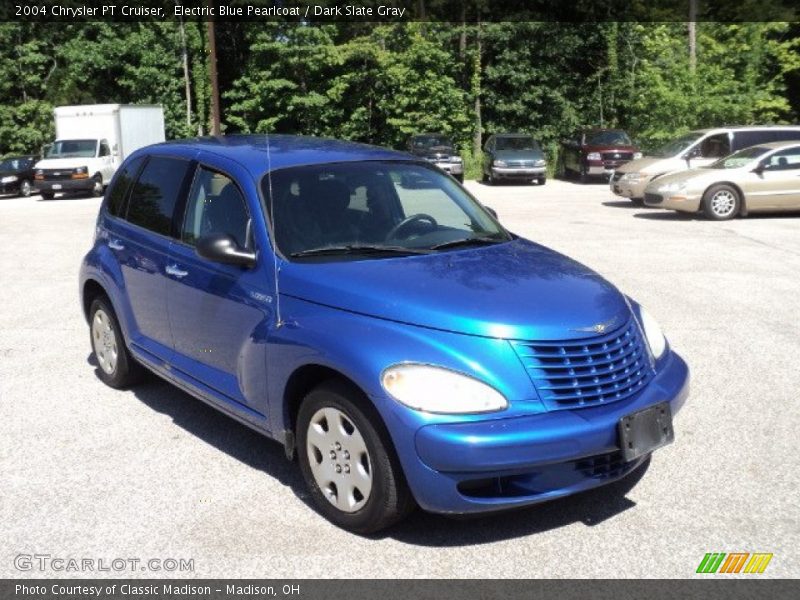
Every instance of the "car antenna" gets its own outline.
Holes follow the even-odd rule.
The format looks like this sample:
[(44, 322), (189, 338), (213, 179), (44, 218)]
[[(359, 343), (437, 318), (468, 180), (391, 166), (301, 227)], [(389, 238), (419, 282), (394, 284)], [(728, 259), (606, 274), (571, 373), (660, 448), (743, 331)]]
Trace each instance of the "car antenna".
[(279, 266), (277, 254), (278, 249), (277, 244), (275, 222), (276, 217), (274, 207), (274, 198), (272, 184), (271, 156), (269, 132), (265, 133), (267, 157), (267, 177), (269, 192), (269, 218), (268, 222), (270, 227), (269, 233), (273, 248), (273, 264), (275, 299), (276, 323), (276, 328), (280, 328), (283, 324), (280, 308), (279, 275)]

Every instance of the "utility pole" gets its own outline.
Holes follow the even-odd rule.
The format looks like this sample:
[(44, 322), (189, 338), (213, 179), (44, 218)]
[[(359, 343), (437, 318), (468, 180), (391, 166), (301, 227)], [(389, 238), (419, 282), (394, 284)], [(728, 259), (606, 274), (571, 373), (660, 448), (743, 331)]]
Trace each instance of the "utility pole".
[(209, 59), (211, 86), (211, 134), (215, 136), (221, 135), (220, 124), (220, 116), (219, 95), (217, 71), (217, 60), (215, 38), (215, 28), (213, 18), (209, 17), (207, 24), (207, 32), (209, 52)]
[(697, 9), (697, 0), (689, 0), (689, 11), (688, 32), (689, 58), (690, 73), (694, 74), (696, 70), (696, 31)]

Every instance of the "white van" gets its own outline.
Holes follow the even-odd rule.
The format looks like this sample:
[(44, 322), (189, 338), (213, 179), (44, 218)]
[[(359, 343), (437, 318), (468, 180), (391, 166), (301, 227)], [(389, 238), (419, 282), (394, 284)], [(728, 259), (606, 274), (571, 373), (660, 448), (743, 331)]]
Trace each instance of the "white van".
[(616, 169), (610, 181), (612, 193), (629, 199), (638, 204), (643, 204), (644, 190), (652, 180), (666, 173), (705, 166), (738, 150), (759, 144), (779, 141), (800, 140), (800, 126), (736, 126), (692, 131), (668, 143), (658, 150), (639, 159), (628, 162)]
[(44, 159), (35, 165), (35, 185), (44, 199), (52, 199), (57, 192), (89, 192), (99, 196), (127, 155), (144, 146), (165, 141), (163, 108), (159, 105), (140, 105), (100, 104), (56, 107), (54, 111), (56, 139), (46, 151)]

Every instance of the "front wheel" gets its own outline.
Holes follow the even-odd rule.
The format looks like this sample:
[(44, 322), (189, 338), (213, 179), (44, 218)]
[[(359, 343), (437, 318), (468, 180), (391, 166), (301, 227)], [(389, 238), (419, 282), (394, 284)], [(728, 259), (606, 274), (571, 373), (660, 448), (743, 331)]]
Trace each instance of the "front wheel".
[(51, 200), (54, 198), (55, 194), (53, 192), (49, 192), (42, 191), (40, 194), (43, 200)]
[(95, 197), (103, 196), (103, 184), (102, 177), (98, 174), (93, 177), (93, 186), (91, 191), (91, 195)]
[(32, 189), (31, 184), (27, 179), (23, 179), (20, 183), (19, 190), (20, 196), (25, 197), (25, 198), (30, 197)]
[(320, 512), (329, 520), (338, 526), (355, 533), (366, 534), (385, 529), (402, 518), (413, 508), (414, 504), (386, 432), (376, 411), (349, 386), (339, 381), (329, 381), (312, 390), (305, 398), (299, 410), (297, 422), (298, 456), (303, 477)]
[(538, 185), (545, 185), (546, 181), (546, 177), (541, 177), (536, 180)]
[(706, 216), (713, 220), (727, 220), (732, 218), (738, 214), (741, 204), (741, 199), (738, 191), (730, 185), (723, 184), (713, 186), (707, 190), (703, 197), (703, 210)]

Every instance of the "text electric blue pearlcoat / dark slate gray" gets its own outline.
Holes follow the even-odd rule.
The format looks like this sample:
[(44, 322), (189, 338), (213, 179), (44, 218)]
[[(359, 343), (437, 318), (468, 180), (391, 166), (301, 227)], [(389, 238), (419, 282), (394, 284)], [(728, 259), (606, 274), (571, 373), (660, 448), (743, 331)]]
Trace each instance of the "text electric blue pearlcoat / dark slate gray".
[[(520, 238), (498, 244), (376, 260), (296, 261), (274, 253), (261, 183), (265, 173), (302, 165), (368, 161), (420, 162), (408, 154), (357, 144), (303, 137), (245, 136), (166, 143), (146, 148), (129, 157), (166, 155), (186, 158), (225, 173), (239, 185), (250, 213), (257, 261), (251, 269), (208, 262), (174, 238), (154, 235), (109, 214), (105, 203), (98, 218), (96, 240), (81, 267), (80, 286), (85, 306), (100, 289), (109, 297), (132, 354), (147, 367), (201, 399), (281, 442), (292, 443), (292, 413), (287, 391), (297, 384), (297, 374), (336, 373), (358, 386), (380, 414), (415, 499), (426, 510), (451, 513), (474, 512), (534, 503), (600, 485), (627, 474), (646, 458), (624, 463), (619, 456), (618, 422), (624, 416), (666, 400), (675, 414), (688, 395), (688, 368), (669, 347), (656, 361), (651, 355), (641, 325), (639, 307), (593, 271), (545, 247)], [(627, 326), (632, 333), (629, 354), (643, 372), (642, 386), (614, 396), (613, 385), (592, 401), (561, 406), (537, 391), (536, 366), (526, 365), (520, 344), (548, 343), (558, 349), (586, 346)], [(413, 410), (390, 397), (380, 383), (385, 368), (403, 363), (435, 365), (474, 377), (500, 392), (508, 401), (508, 409), (486, 414), (442, 415)], [(172, 265), (191, 274), (181, 279), (165, 275), (165, 268)], [(602, 337), (591, 329), (607, 323)], [(109, 248), (110, 240), (127, 249), (118, 251)]]

